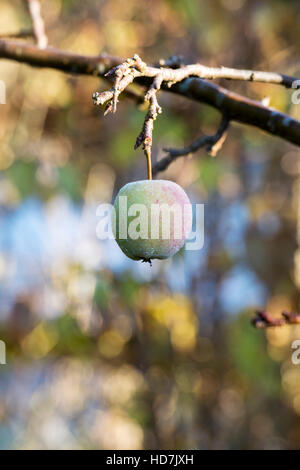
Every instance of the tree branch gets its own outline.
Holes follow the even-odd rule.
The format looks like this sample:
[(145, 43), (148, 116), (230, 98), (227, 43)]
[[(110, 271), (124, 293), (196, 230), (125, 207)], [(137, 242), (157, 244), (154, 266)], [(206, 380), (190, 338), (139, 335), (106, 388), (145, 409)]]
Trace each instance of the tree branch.
[(229, 120), (226, 115), (223, 115), (219, 127), (217, 131), (214, 135), (204, 135), (200, 137), (189, 145), (183, 148), (179, 149), (175, 149), (171, 148), (167, 149), (164, 149), (168, 154), (155, 164), (153, 168), (153, 175), (155, 175), (159, 172), (166, 170), (170, 164), (178, 158), (182, 156), (186, 156), (190, 154), (195, 152), (201, 148), (205, 147), (208, 152), (213, 156), (215, 156), (222, 146), (225, 140), (227, 135), (227, 131), (229, 124)]
[(230, 121), (235, 121), (254, 126), (266, 131), (271, 134), (281, 137), (285, 140), (300, 146), (300, 122), (290, 117), (286, 114), (278, 111), (273, 108), (265, 106), (261, 102), (253, 100), (201, 79), (195, 78), (188, 78), (182, 82), (174, 85), (170, 90), (188, 97), (196, 101), (202, 102), (212, 106), (217, 109), (222, 113), (225, 113)]
[(253, 327), (260, 329), (271, 327), (276, 327), (285, 325), (290, 324), (300, 324), (300, 313), (282, 312), (282, 317), (275, 317), (266, 312), (260, 311), (256, 311), (256, 317), (252, 321)]
[[(300, 122), (282, 113), (264, 105), (260, 102), (252, 100), (207, 81), (194, 77), (183, 78), (187, 72), (182, 69), (164, 69), (164, 79), (169, 78), (168, 84), (163, 83), (161, 88), (209, 105), (219, 110), (222, 114), (226, 113), (229, 120), (252, 125), (300, 146)], [(95, 56), (85, 56), (57, 50), (52, 48), (40, 49), (36, 46), (11, 40), (0, 40), (0, 58), (10, 59), (40, 67), (50, 67), (64, 72), (99, 76), (103, 77), (108, 70), (120, 64), (121, 59), (107, 55)], [(156, 74), (161, 73), (163, 68), (147, 67), (147, 72), (144, 76), (140, 75), (136, 78), (137, 82), (143, 85), (150, 86)], [(290, 77), (290, 79), (283, 78), (281, 84), (287, 85), (289, 81), (294, 82), (296, 78)], [(174, 77), (183, 80), (179, 83), (169, 86)], [(113, 93), (111, 89), (107, 94), (107, 100), (112, 98)]]
[(190, 72), (189, 76), (193, 75), (203, 79), (219, 79), (236, 80), (243, 81), (258, 82), (272, 84), (277, 84), (285, 86), (287, 88), (292, 88), (294, 83), (296, 79), (294, 77), (282, 74), (270, 72), (247, 70), (243, 70), (231, 68), (223, 67), (208, 67), (201, 64), (189, 65), (191, 73)]
[(12, 40), (0, 40), (0, 58), (14, 60), (18, 62), (38, 67), (55, 69), (67, 73), (99, 76), (103, 76), (111, 67), (116, 66), (120, 63), (120, 59), (108, 55), (92, 56), (86, 56), (64, 51), (49, 47), (41, 49), (35, 45)]
[[(184, 95), (190, 98), (204, 102), (220, 110), (222, 114), (226, 115), (227, 119), (254, 125), (272, 134), (280, 136), (293, 143), (300, 145), (300, 123), (286, 115), (264, 105), (260, 102), (252, 100), (198, 78), (193, 77), (199, 72), (199, 64), (176, 68), (156, 67), (149, 66), (141, 60), (139, 56), (135, 55), (118, 66), (111, 69), (105, 76), (114, 77), (114, 85), (110, 90), (100, 93), (96, 92), (93, 96), (94, 104), (101, 105), (107, 103), (105, 112), (115, 112), (119, 96), (134, 79), (153, 79), (152, 84), (145, 96), (145, 100), (150, 100), (149, 110), (145, 120), (144, 127), (137, 140), (136, 149), (142, 142), (147, 157), (149, 174), (149, 152), (151, 154), (153, 123), (161, 109), (158, 105), (156, 98), (157, 91), (161, 88), (168, 89)], [(200, 145), (204, 144), (201, 139)], [(159, 171), (156, 166), (156, 172)], [(167, 162), (171, 163), (172, 159)]]

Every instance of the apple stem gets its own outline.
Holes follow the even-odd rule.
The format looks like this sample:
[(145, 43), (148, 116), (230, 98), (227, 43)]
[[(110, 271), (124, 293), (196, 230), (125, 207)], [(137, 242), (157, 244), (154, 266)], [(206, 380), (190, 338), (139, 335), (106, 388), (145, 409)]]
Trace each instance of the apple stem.
[(146, 148), (145, 151), (145, 153), (147, 161), (147, 176), (149, 180), (152, 180), (152, 171), (151, 154), (151, 150), (148, 148)]

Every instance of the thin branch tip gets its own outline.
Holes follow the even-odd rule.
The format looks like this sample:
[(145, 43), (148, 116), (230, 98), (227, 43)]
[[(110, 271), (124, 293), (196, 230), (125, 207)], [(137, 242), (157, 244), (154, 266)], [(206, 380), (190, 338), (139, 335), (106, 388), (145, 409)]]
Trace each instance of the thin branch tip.
[(251, 321), (253, 326), (258, 329), (262, 329), (272, 327), (280, 327), (286, 325), (291, 325), (300, 324), (300, 314), (298, 313), (283, 311), (280, 317), (276, 317), (264, 311), (256, 311), (256, 315)]
[(36, 40), (37, 44), (39, 48), (44, 49), (48, 46), (48, 38), (46, 33), (44, 21), (42, 17), (40, 1), (38, 0), (25, 0), (32, 20), (34, 36)]
[(212, 156), (216, 156), (218, 152), (221, 148), (227, 136), (227, 132), (229, 125), (230, 121), (228, 117), (224, 114), (222, 117), (219, 127), (217, 131), (214, 135), (204, 135), (199, 138), (186, 147), (180, 148), (167, 148), (163, 150), (168, 154), (157, 162), (153, 169), (153, 174), (155, 175), (159, 172), (166, 170), (171, 163), (178, 158), (184, 156), (188, 157), (189, 156), (196, 152), (201, 148), (205, 148), (208, 153)]

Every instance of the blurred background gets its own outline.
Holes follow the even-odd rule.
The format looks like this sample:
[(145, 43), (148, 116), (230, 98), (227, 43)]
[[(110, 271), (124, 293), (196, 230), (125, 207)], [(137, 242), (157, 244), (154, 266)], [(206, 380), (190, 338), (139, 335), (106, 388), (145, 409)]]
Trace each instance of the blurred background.
[[(187, 192), (193, 202), (205, 203), (205, 243), (202, 251), (182, 251), (170, 260), (153, 262), (153, 267), (127, 259), (113, 240), (99, 241), (96, 235), (98, 203), (110, 202), (124, 183), (145, 178), (146, 170), (143, 153), (132, 149), (144, 119), (145, 109), (127, 98), (121, 99), (117, 114), (104, 117), (101, 109), (93, 106), (92, 92), (107, 88), (107, 84), (97, 78), (67, 75), (53, 70), (35, 68), (0, 59), (0, 77), (7, 85), (7, 104), (0, 107), (0, 337), (7, 345), (7, 364), (0, 366), (0, 449), (287, 449), (300, 447), (300, 367), (291, 363), (291, 341), (300, 338), (300, 326), (258, 331), (249, 324), (256, 308), (265, 308), (275, 316), (285, 309), (300, 310), (300, 153), (296, 147), (249, 127), (232, 123), (227, 140), (215, 159), (202, 151), (192, 157), (179, 159), (160, 177), (177, 181)], [(268, 70), (300, 76), (299, 1), (199, 0), (125, 0), (102, 0), (98, 1), (55, 0), (42, 2), (42, 9), (51, 46), (88, 55), (105, 52), (125, 58), (137, 53), (145, 60), (152, 63), (175, 54), (183, 56), (186, 62)], [(220, 117), (212, 108), (163, 92), (158, 96), (164, 111), (155, 124), (153, 161), (164, 156), (163, 147), (186, 145), (203, 133), (215, 133)], [(276, 85), (219, 81), (222, 85), (255, 99), (267, 98), (272, 106), (300, 120), (300, 105), (292, 105), (292, 92)], [(30, 27), (30, 19), (21, 0), (0, 0), (0, 34)]]

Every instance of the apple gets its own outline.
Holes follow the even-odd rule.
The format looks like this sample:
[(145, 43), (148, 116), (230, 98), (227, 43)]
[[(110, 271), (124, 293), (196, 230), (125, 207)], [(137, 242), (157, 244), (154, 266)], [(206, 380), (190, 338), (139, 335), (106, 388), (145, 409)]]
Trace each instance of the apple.
[(115, 239), (121, 249), (129, 258), (151, 263), (151, 259), (166, 259), (174, 255), (184, 244), (192, 228), (192, 206), (186, 193), (178, 184), (167, 180), (142, 180), (129, 183), (121, 188), (114, 202), (113, 224)]

